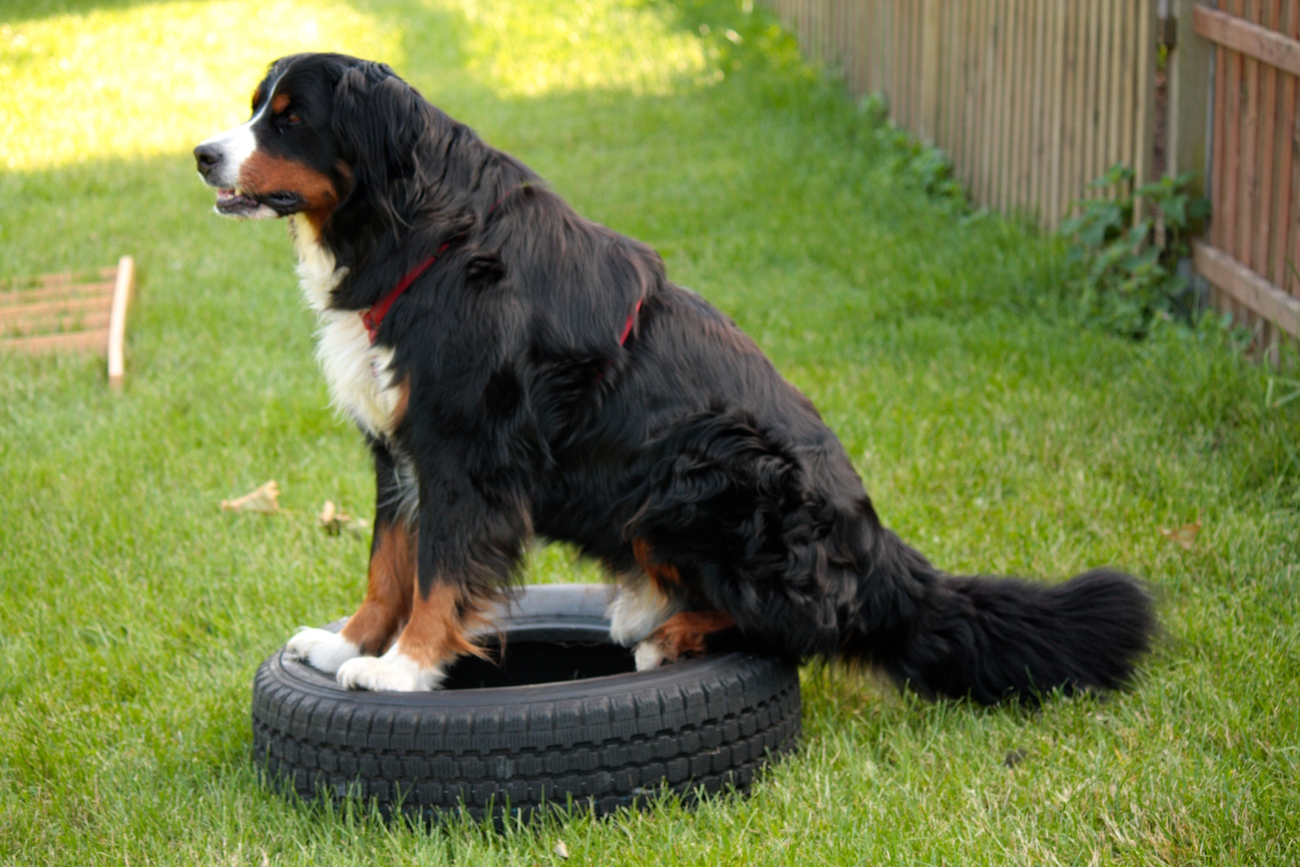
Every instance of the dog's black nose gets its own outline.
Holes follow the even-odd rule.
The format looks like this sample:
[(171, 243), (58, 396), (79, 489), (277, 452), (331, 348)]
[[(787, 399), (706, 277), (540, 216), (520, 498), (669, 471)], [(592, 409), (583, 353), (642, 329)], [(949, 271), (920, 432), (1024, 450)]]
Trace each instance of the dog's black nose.
[(197, 170), (205, 177), (222, 161), (222, 152), (213, 144), (202, 144), (195, 148), (194, 153), (197, 163)]

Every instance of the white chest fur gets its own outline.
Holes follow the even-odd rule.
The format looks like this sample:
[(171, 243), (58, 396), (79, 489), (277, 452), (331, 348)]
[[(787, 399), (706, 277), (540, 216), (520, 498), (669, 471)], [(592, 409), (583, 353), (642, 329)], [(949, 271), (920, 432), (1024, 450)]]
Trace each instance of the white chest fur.
[(291, 216), (291, 231), (299, 261), (297, 271), (301, 289), (307, 302), (317, 314), (320, 325), (317, 337), (317, 357), (328, 384), (332, 403), (372, 435), (384, 437), (391, 435), (399, 394), (393, 386), (391, 370), (392, 350), (372, 345), (358, 312), (333, 310), (328, 307), (330, 293), (346, 273), (344, 269), (337, 268), (332, 254), (321, 245), (311, 223)]

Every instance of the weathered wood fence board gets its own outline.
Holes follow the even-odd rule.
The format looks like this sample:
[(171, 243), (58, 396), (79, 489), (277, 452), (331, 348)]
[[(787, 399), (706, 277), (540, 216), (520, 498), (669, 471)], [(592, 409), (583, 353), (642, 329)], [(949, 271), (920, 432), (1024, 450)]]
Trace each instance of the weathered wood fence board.
[(1300, 137), (1297, 132), (1300, 61), (1300, 0), (1221, 0), (1217, 9), (1199, 6), (1193, 9), (1194, 32), (1215, 45), (1215, 63), (1210, 196), (1214, 214), (1210, 234), (1195, 252), (1198, 269), (1216, 289), (1215, 305), (1241, 323), (1258, 328), (1260, 346), (1272, 346), (1285, 334), (1300, 337), (1300, 219)]
[(772, 0), (772, 5), (798, 36), (807, 54), (830, 67), (838, 66), (855, 96), (878, 91), (887, 99), (894, 122), (946, 151), (977, 204), (1031, 216), (1048, 228), (1056, 228), (1074, 200), (1090, 194), (1085, 185), (1119, 161), (1135, 168), (1140, 182), (1151, 178), (1155, 100), (1157, 0)]

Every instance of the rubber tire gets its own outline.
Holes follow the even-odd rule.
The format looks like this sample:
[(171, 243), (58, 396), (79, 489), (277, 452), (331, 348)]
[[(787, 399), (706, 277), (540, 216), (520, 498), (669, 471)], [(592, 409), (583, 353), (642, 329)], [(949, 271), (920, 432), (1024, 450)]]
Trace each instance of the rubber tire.
[[(397, 811), (434, 820), (465, 813), (476, 820), (532, 817), (544, 804), (589, 808), (599, 815), (645, 803), (665, 786), (689, 802), (700, 792), (747, 791), (762, 766), (796, 748), (801, 729), (801, 706), (797, 668), (788, 662), (735, 653), (685, 660), (647, 672), (632, 672), (631, 652), (611, 645), (605, 613), (609, 589), (604, 585), (545, 585), (526, 588), (496, 619), (507, 648), (502, 671), (511, 668), (510, 648), (535, 642), (553, 647), (556, 658), (590, 658), (605, 666), (613, 659), (626, 673), (526, 685), (444, 690), (420, 693), (379, 693), (343, 690), (333, 679), (278, 651), (260, 665), (253, 686), (253, 757), (270, 778), (308, 801), (323, 796), (339, 800), (354, 793), (389, 814)], [(534, 649), (523, 662), (546, 656)]]

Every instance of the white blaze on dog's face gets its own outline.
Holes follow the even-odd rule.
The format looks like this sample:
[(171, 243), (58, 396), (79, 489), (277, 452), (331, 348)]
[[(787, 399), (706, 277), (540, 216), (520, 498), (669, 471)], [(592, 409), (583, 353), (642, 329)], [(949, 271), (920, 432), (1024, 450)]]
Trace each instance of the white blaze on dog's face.
[(216, 212), (241, 219), (262, 219), (301, 213), (318, 227), (345, 196), (352, 176), (341, 156), (330, 126), (332, 118), (332, 85), (311, 69), (311, 60), (289, 58), (278, 63), (254, 93), (252, 117), (247, 122), (209, 138), (194, 149), (198, 171), (205, 183), (217, 189)]

